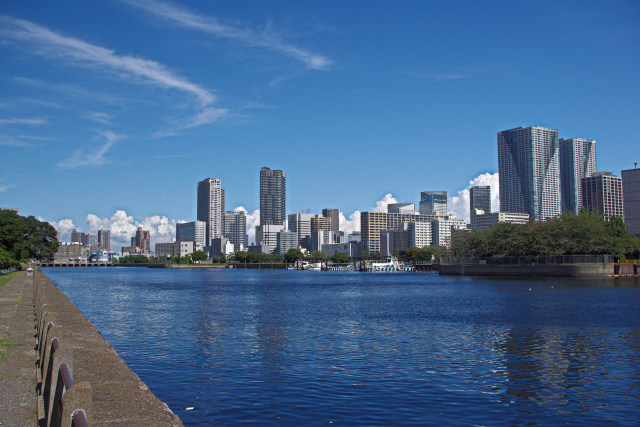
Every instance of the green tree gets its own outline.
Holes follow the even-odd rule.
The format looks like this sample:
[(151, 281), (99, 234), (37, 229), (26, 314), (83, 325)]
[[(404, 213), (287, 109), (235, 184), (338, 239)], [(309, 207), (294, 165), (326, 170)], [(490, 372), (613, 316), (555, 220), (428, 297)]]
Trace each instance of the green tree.
[(201, 251), (196, 251), (191, 254), (191, 259), (195, 262), (201, 262), (207, 259), (205, 252)]
[(323, 252), (319, 251), (312, 251), (310, 255), (311, 260), (322, 262), (327, 260), (328, 258)]
[(39, 260), (52, 258), (58, 247), (58, 242), (56, 236), (56, 231), (53, 226), (45, 222), (38, 220), (32, 216), (26, 217), (19, 216), (16, 212), (8, 210), (2, 210), (0, 213), (0, 248), (10, 253), (12, 258), (16, 260), (22, 260), (35, 259)]
[(583, 209), (578, 215), (567, 213), (548, 221), (533, 222), (523, 225), (500, 223), (484, 230), (458, 234), (453, 237), (449, 253), (456, 256), (492, 257), (513, 256), (539, 256), (585, 254), (611, 254), (618, 258), (632, 258), (640, 254), (640, 239), (629, 234), (621, 218), (615, 217), (606, 222), (601, 214)]
[(300, 250), (296, 249), (290, 249), (285, 253), (284, 258), (287, 263), (292, 263), (298, 260), (303, 258), (304, 256)]
[(342, 252), (336, 252), (330, 257), (331, 261), (338, 264), (345, 263), (349, 262), (349, 257), (346, 253)]
[(8, 268), (16, 266), (20, 263), (19, 262), (13, 258), (11, 254), (7, 251), (1, 248), (0, 249), (0, 268)]

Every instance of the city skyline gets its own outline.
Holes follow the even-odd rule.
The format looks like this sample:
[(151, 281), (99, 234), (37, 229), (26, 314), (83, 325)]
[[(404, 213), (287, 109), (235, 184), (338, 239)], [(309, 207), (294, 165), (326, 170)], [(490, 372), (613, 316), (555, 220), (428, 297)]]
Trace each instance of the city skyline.
[(498, 166), (495, 133), (520, 126), (541, 126), (559, 130), (559, 137), (598, 140), (598, 170), (619, 174), (640, 158), (637, 113), (640, 109), (637, 74), (640, 6), (635, 2), (560, 4), (545, 1), (528, 4), (462, 2), (457, 4), (408, 2), (401, 6), (382, 3), (362, 9), (358, 4), (277, 2), (261, 4), (191, 2), (183, 6), (161, 1), (109, 1), (95, 5), (74, 1), (55, 5), (6, 2), (0, 6), (0, 90), (0, 206), (19, 208), (22, 215), (36, 215), (63, 228), (93, 231), (110, 228), (113, 242), (126, 242), (139, 226), (151, 230), (153, 241), (175, 235), (175, 223), (197, 219), (193, 183), (212, 176), (221, 179), (226, 190), (226, 208), (246, 210), (248, 228), (259, 209), (259, 188), (254, 177), (262, 165), (287, 172), (287, 213), (320, 211), (328, 206), (338, 208), (351, 224), (358, 224), (357, 214), (396, 202), (418, 203), (420, 191), (447, 191), (450, 210), (468, 221), (468, 185), (491, 185), (494, 200)]

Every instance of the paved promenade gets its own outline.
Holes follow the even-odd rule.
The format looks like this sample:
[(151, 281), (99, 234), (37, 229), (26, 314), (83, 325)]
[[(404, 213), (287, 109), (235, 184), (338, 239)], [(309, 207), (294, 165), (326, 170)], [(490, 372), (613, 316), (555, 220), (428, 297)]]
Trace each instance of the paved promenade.
[(0, 426), (37, 426), (36, 362), (35, 339), (32, 278), (27, 276), (27, 272), (21, 272), (0, 290)]

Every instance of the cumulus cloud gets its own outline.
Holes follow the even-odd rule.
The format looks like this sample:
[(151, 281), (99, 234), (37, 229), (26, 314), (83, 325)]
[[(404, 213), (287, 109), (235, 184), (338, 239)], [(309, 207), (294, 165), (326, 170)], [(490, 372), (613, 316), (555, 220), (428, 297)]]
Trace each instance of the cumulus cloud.
[[(72, 229), (76, 228), (72, 220), (70, 219), (63, 219), (59, 221), (48, 221), (60, 234), (61, 241), (70, 241), (70, 233)], [(43, 219), (39, 218), (40, 221), (44, 221)]]
[(103, 217), (93, 214), (86, 215), (85, 219), (86, 227), (77, 227), (71, 219), (64, 219), (57, 221), (48, 221), (60, 232), (62, 241), (70, 241), (70, 231), (75, 228), (80, 231), (92, 234), (97, 234), (98, 230), (103, 229), (110, 230), (111, 242), (112, 250), (119, 251), (122, 246), (130, 246), (131, 240), (139, 226), (150, 232), (151, 242), (151, 249), (154, 250), (155, 243), (169, 242), (171, 238), (175, 238), (176, 226), (176, 220), (167, 218), (166, 216), (156, 215), (145, 217), (141, 217), (136, 219), (132, 216), (127, 214), (125, 210), (118, 210), (110, 217)]
[(470, 221), (470, 201), (469, 188), (473, 186), (491, 186), (491, 206), (492, 212), (499, 212), (499, 173), (489, 173), (487, 172), (474, 178), (469, 182), (469, 186), (462, 190), (458, 191), (458, 195), (450, 198), (448, 204), (449, 212), (455, 214), (457, 218), (465, 220), (468, 224)]
[(257, 209), (250, 213), (242, 206), (239, 206), (234, 209), (234, 213), (235, 212), (245, 211), (247, 217), (246, 224), (249, 244), (255, 243), (255, 227), (260, 225), (260, 211), (261, 210)]
[(361, 212), (357, 210), (350, 214), (348, 220), (342, 212), (339, 213), (340, 230), (344, 231), (346, 239), (352, 232), (360, 231), (360, 222)]
[(376, 204), (375, 208), (372, 210), (375, 212), (387, 212), (387, 208), (389, 204), (393, 204), (398, 203), (396, 198), (393, 197), (391, 193), (389, 193), (384, 196), (382, 200), (377, 201)]
[(171, 238), (175, 238), (176, 228), (176, 221), (165, 216), (155, 215), (136, 219), (132, 216), (127, 214), (125, 210), (117, 210), (110, 218), (100, 217), (94, 214), (88, 214), (85, 219), (88, 227), (87, 232), (94, 234), (100, 229), (110, 229), (112, 249), (116, 250), (123, 246), (129, 246), (131, 241), (131, 237), (134, 236), (137, 229), (139, 227), (150, 232), (152, 251), (156, 243), (169, 242)]

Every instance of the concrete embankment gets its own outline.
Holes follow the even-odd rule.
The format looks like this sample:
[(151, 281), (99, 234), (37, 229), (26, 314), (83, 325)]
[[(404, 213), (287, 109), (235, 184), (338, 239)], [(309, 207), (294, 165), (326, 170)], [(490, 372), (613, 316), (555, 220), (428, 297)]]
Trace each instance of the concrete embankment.
[(499, 276), (554, 276), (577, 277), (606, 277), (614, 274), (614, 263), (599, 263), (597, 264), (548, 264), (544, 265), (532, 264), (509, 264), (505, 265), (497, 264), (460, 264), (440, 265), (440, 275), (476, 275)]
[[(135, 373), (130, 370), (111, 345), (102, 336), (94, 326), (42, 272), (36, 271), (34, 283), (34, 302), (36, 322), (36, 336), (38, 415), (38, 424), (64, 425), (81, 425), (85, 418), (88, 425), (167, 426), (182, 426), (180, 419), (148, 389)], [(60, 420), (62, 424), (56, 424), (55, 420)]]

